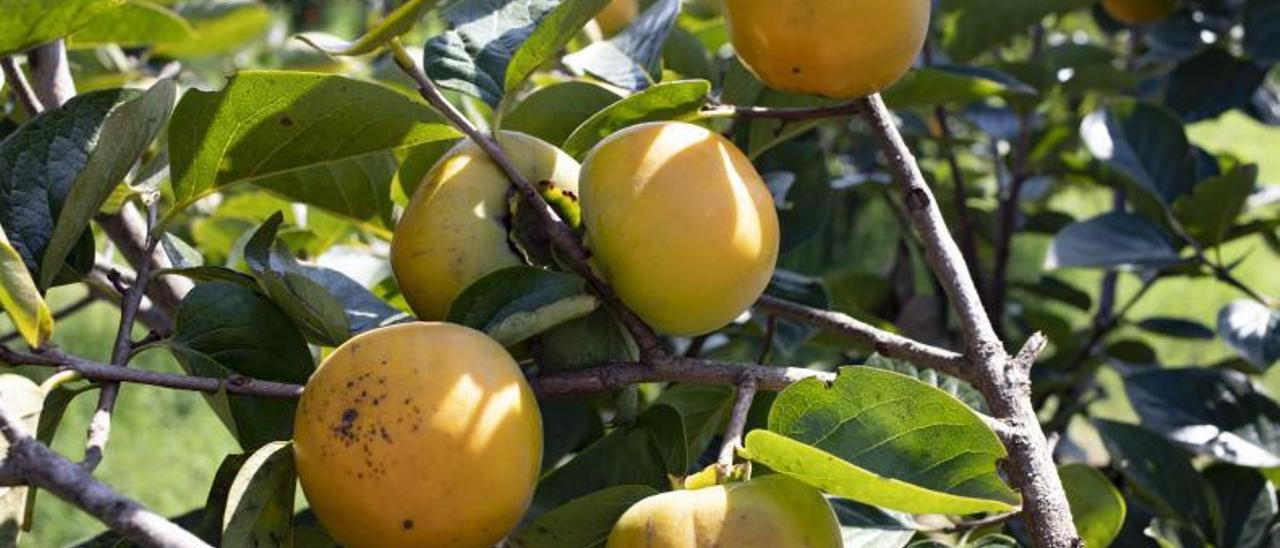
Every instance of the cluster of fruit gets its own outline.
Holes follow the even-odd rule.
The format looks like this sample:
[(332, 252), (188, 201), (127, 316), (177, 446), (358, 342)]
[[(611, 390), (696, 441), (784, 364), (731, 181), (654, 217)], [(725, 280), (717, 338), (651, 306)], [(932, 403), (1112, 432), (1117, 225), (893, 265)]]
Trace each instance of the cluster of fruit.
[[(332, 352), (309, 381), (295, 417), (295, 451), (299, 477), (312, 508), (331, 535), (347, 546), (491, 546), (511, 532), (526, 511), (541, 470), (542, 426), (537, 401), (518, 364), (504, 348), (479, 331), (443, 322), (453, 301), (469, 284), (498, 269), (525, 262), (509, 242), (509, 181), (492, 159), (474, 143), (463, 142), (444, 156), (417, 189), (397, 228), (392, 251), (393, 272), (408, 303), (422, 321), (362, 333)], [(659, 332), (677, 336), (705, 335), (728, 324), (760, 296), (772, 275), (779, 250), (779, 224), (771, 194), (750, 161), (731, 141), (701, 126), (667, 121), (629, 127), (598, 143), (582, 165), (552, 145), (528, 135), (503, 131), (495, 137), (514, 166), (529, 180), (580, 200), (583, 236), (593, 255), (593, 266), (629, 308)], [(905, 74), (922, 47), (928, 28), (931, 0), (724, 0), (724, 12), (733, 45), (746, 66), (773, 89), (841, 98), (860, 97), (883, 89)], [(667, 493), (644, 500), (625, 513), (608, 541), (611, 547), (650, 546), (839, 546), (839, 530), (833, 511), (817, 490), (783, 476), (766, 476), (752, 480)], [(1167, 15), (1173, 0), (1104, 0), (1104, 8), (1120, 21), (1144, 22)], [(599, 15), (598, 26), (613, 33), (636, 16), (635, 0), (615, 0)], [(839, 36), (814, 31), (839, 23)]]

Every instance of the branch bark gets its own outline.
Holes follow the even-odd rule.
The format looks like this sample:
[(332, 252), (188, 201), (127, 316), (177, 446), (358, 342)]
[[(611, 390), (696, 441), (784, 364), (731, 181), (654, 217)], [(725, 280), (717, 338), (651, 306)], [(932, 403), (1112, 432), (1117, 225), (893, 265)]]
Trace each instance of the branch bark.
[(743, 438), (748, 417), (758, 386), (756, 379), (748, 376), (738, 387), (737, 394), (724, 435), (724, 440), (718, 458), (717, 466), (721, 477), (728, 477), (731, 473), (738, 449), (743, 447)]
[(982, 393), (996, 418), (1010, 425), (1004, 442), (1009, 452), (1010, 478), (1024, 496), (1024, 519), (1036, 546), (1062, 548), (1079, 546), (1081, 541), (1072, 521), (1069, 506), (1046, 440), (1031, 402), (1029, 369), (1045, 342), (1042, 335), (1033, 336), (1016, 358), (1008, 356), (987, 314), (963, 256), (947, 228), (932, 192), (878, 93), (863, 99), (862, 114), (885, 156), (891, 171), (903, 191), (910, 219), (924, 242), (927, 258), (957, 313), (966, 341), (966, 355), (972, 366), (973, 383)]
[(5, 80), (28, 116), (34, 117), (44, 110), (43, 104), (33, 91), (17, 63), (16, 59), (11, 56), (0, 58), (0, 68), (3, 72)]
[(0, 407), (0, 431), (10, 444), (7, 455), (0, 467), (0, 477), (7, 481), (20, 480), (26, 484), (46, 490), (90, 514), (126, 538), (140, 545), (169, 548), (204, 547), (209, 546), (196, 536), (132, 500), (121, 495), (93, 477), (91, 473), (62, 457), (32, 437), (4, 409)]

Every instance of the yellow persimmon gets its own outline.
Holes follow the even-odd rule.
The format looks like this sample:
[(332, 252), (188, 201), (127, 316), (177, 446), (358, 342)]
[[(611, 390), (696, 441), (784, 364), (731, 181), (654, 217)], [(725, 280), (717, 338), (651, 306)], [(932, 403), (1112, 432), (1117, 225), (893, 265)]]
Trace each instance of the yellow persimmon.
[[(398, 224), (392, 243), (391, 262), (397, 282), (409, 305), (422, 320), (441, 320), (446, 318), (453, 300), (469, 285), (485, 275), (502, 268), (522, 264), (522, 259), (513, 249), (508, 239), (509, 195), (511, 188), (508, 178), (480, 147), (465, 140), (449, 152), (432, 168), (413, 196)], [(513, 132), (501, 132), (497, 140), (521, 174), (535, 184), (549, 183), (562, 190), (577, 194), (579, 163), (552, 145), (532, 136)]]
[(594, 18), (605, 36), (616, 34), (632, 23), (636, 18), (639, 12), (637, 0), (611, 0)]
[(688, 336), (709, 333), (729, 323), (758, 299), (770, 280), (778, 257), (779, 231), (777, 214), (770, 192), (748, 158), (735, 145), (715, 132), (687, 123), (667, 122), (638, 125), (618, 132), (598, 144), (584, 161), (580, 183), (583, 221), (596, 266), (615, 289), (621, 300), (660, 332)]
[(608, 539), (607, 548), (839, 548), (842, 544), (839, 524), (832, 509), (820, 492), (807, 485), (780, 475), (772, 475), (749, 481), (699, 489), (668, 492), (644, 499), (627, 510), (615, 526)]
[(539, 474), (542, 451), (542, 427), (538, 404), (518, 365), (502, 347), (481, 332), (453, 324), (417, 322), (381, 328), (357, 336), (340, 346), (322, 363), (307, 384), (296, 412), (294, 450), (298, 474), (311, 508), (327, 531), (340, 543), (351, 548), (440, 546), (488, 548), (508, 534), (517, 524), (529, 504)]
[(1164, 19), (1174, 12), (1177, 7), (1177, 0), (1103, 0), (1102, 5), (1105, 11), (1112, 17), (1120, 22), (1132, 25), (1144, 25), (1154, 23)]
[(733, 45), (745, 65), (767, 85), (778, 90), (819, 95), (840, 99), (860, 97), (883, 90), (905, 74), (922, 48), (928, 30), (931, 0), (724, 0), (724, 13)]

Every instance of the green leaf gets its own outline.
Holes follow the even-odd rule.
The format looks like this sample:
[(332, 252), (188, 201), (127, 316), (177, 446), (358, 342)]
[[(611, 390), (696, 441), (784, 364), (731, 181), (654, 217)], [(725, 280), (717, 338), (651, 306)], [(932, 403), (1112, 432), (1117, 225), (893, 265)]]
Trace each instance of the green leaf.
[(193, 32), (191, 38), (182, 41), (157, 44), (152, 51), (155, 56), (180, 59), (206, 57), (232, 53), (265, 36), (272, 23), (272, 13), (265, 5), (249, 0), (228, 0), (221, 2), (185, 2), (178, 7), (178, 14), (190, 23)]
[(1225, 343), (1262, 372), (1268, 370), (1280, 357), (1280, 312), (1269, 308), (1252, 300), (1238, 300), (1227, 305), (1219, 312), (1217, 329), (1219, 335)]
[(502, 126), (504, 130), (526, 133), (558, 146), (564, 143), (576, 128), (592, 116), (623, 98), (615, 92), (595, 83), (574, 80), (550, 85), (534, 91), (514, 106), (502, 119)]
[[(189, 374), (220, 378), (241, 375), (259, 379), (301, 384), (306, 382), (315, 366), (305, 340), (285, 313), (269, 300), (250, 289), (227, 281), (198, 284), (185, 298), (177, 310), (175, 331), (167, 346)], [(223, 393), (208, 396), (215, 409), (245, 449), (252, 450), (272, 441), (288, 439), (291, 434), (295, 401), (258, 398)]]
[(530, 75), (554, 57), (610, 0), (563, 0), (558, 6), (541, 20), (533, 31), (514, 53), (505, 71), (505, 93), (517, 91)]
[(40, 270), (40, 287), (50, 287), (62, 264), (72, 252), (93, 217), (165, 125), (173, 108), (176, 91), (174, 81), (166, 79), (155, 84), (149, 91), (114, 108), (102, 123), (96, 141), (82, 167), (78, 172), (66, 195), (42, 260)]
[(222, 541), (222, 546), (245, 546), (286, 548), (293, 546), (293, 534), (292, 525), (296, 478), (291, 442), (281, 442), (268, 444), (254, 452), (240, 469), (231, 485), (224, 514)]
[(714, 437), (721, 432), (734, 401), (736, 393), (730, 387), (710, 385), (679, 384), (667, 387), (654, 402), (655, 405), (668, 405), (680, 412), (685, 426), (686, 434), (686, 444), (692, 454), (699, 455), (705, 451)]
[(322, 33), (305, 33), (296, 37), (331, 56), (357, 56), (371, 53), (381, 48), (388, 42), (408, 32), (432, 9), (438, 4), (440, 0), (409, 0), (399, 6), (360, 38), (353, 42), (337, 41)]
[(598, 298), (587, 292), (584, 280), (572, 275), (525, 266), (516, 266), (499, 270), (483, 277), (466, 288), (453, 302), (448, 317), (449, 322), (467, 326), (483, 331), (505, 346), (511, 346), (568, 321), (586, 316), (596, 309), (600, 303)]
[(880, 548), (900, 548), (907, 545), (916, 532), (910, 516), (891, 512), (846, 499), (833, 498), (829, 500), (841, 526), (841, 534), (844, 546), (864, 546)]
[(1244, 10), (1241, 20), (1243, 24), (1244, 36), (1243, 41), (1244, 49), (1259, 62), (1266, 63), (1273, 63), (1280, 62), (1280, 3), (1273, 0), (1246, 0), (1244, 4)]
[(1276, 533), (1274, 524), (1277, 513), (1277, 506), (1273, 488), (1264, 476), (1254, 469), (1220, 463), (1216, 463), (1204, 470), (1203, 475), (1215, 492), (1222, 520), (1219, 529), (1219, 541), (1216, 546), (1252, 546), (1257, 547), (1273, 545)]
[(876, 353), (868, 357), (864, 365), (895, 372), (914, 378), (926, 384), (937, 388), (951, 395), (976, 411), (983, 413), (987, 412), (985, 400), (978, 391), (966, 382), (951, 376), (939, 373), (932, 369), (920, 368), (909, 362), (886, 357)]
[(769, 431), (757, 430), (748, 434), (746, 445), (750, 459), (838, 496), (889, 509), (912, 513), (962, 514), (1011, 511), (1021, 498), (1001, 482), (995, 463), (1006, 456), (1005, 448), (974, 412), (952, 396), (912, 378), (900, 374), (867, 367), (845, 367), (831, 386), (814, 378), (793, 385), (779, 395), (769, 414)]
[(1196, 180), (1195, 158), (1181, 121), (1176, 115), (1161, 107), (1125, 98), (1092, 113), (1083, 120), (1080, 127), (1080, 135), (1086, 147), (1095, 158), (1123, 176), (1130, 183), (1167, 205), (1193, 190)]
[(215, 92), (187, 91), (174, 113), (172, 127), (184, 129), (169, 134), (173, 187), (176, 201), (170, 217), (199, 199), (230, 184), (250, 182), (295, 201), (300, 201), (358, 220), (378, 220), (389, 226), (391, 213), (390, 184), (396, 173), (395, 150), (456, 139), (459, 133), (441, 122), (432, 110), (385, 86), (341, 77), (306, 73), (271, 71), (247, 71), (236, 74), (223, 90)]
[(351, 337), (351, 332), (341, 303), (324, 288), (300, 273), (296, 261), (286, 246), (277, 240), (277, 233), (284, 216), (276, 211), (253, 235), (245, 245), (244, 258), (252, 274), (264, 291), (293, 321), (310, 341), (327, 346), (336, 347)]
[(161, 5), (145, 0), (126, 0), (123, 4), (94, 18), (91, 22), (73, 33), (68, 40), (70, 47), (93, 47), (115, 44), (123, 47), (162, 43), (182, 42), (194, 38), (194, 30), (185, 19)]
[(955, 3), (961, 7), (943, 21), (943, 47), (957, 62), (967, 62), (992, 48), (1004, 44), (1025, 33), (1029, 27), (1051, 14), (1069, 12), (1092, 4), (1093, 0), (1022, 0), (1016, 3), (1011, 3), (1001, 0), (970, 0), (962, 3)]
[(617, 35), (605, 41), (598, 42), (564, 57), (562, 62), (579, 75), (591, 75), (616, 86), (633, 91), (645, 89), (661, 78), (661, 64), (663, 48), (680, 12), (681, 0), (658, 0), (648, 7), (636, 20)]
[[(130, 152), (108, 143), (114, 138), (136, 139), (140, 137), (133, 130), (121, 127), (123, 119), (114, 117), (114, 112), (141, 96), (140, 91), (114, 89), (87, 93), (75, 97), (59, 108), (46, 110), (0, 143), (0, 225), (4, 227), (11, 242), (37, 280), (50, 280), (64, 270), (62, 265), (50, 273), (41, 272), (44, 259), (57, 232), (58, 248), (63, 248), (68, 234), (76, 239), (92, 237), (82, 228), (71, 234), (84, 207), (90, 200), (76, 198), (66, 222), (60, 222), (64, 204), (72, 201), (72, 193), (92, 198), (104, 186), (114, 186), (124, 175), (119, 166), (132, 162), (137, 158), (123, 158)], [(150, 117), (156, 114), (151, 108), (154, 97), (138, 107)], [(82, 184), (91, 188), (82, 191), (75, 188)], [(166, 84), (157, 89), (162, 94)]]
[(617, 427), (606, 436), (579, 453), (574, 459), (546, 475), (538, 485), (529, 513), (533, 519), (570, 501), (606, 488), (621, 485), (643, 485), (664, 491), (670, 487), (668, 474), (683, 475), (687, 470), (684, 442), (686, 437), (680, 413), (668, 405), (653, 405), (632, 424)]
[(577, 399), (543, 399), (538, 402), (543, 424), (543, 451), (542, 468), (544, 472), (557, 466), (564, 457), (581, 449), (604, 436), (604, 427), (599, 413), (594, 406), (583, 398)]
[(1102, 473), (1084, 464), (1068, 464), (1059, 468), (1058, 473), (1063, 484), (1077, 530), (1087, 546), (1107, 547), (1120, 532), (1125, 519), (1126, 507), (1123, 496)]
[(1034, 89), (1008, 75), (991, 69), (964, 66), (936, 65), (912, 70), (884, 93), (884, 99), (889, 106), (896, 109), (951, 104), (963, 104), (989, 97), (1007, 95), (1027, 95), (1035, 93)]
[(1119, 212), (1111, 212), (1091, 219), (1073, 224), (1059, 232), (1052, 242), (1045, 260), (1045, 269), (1072, 268), (1113, 268), (1121, 266), (1132, 266), (1140, 268), (1155, 268), (1173, 265), (1181, 258), (1159, 226), (1138, 215)]
[(1257, 183), (1258, 167), (1250, 164), (1233, 166), (1229, 172), (1198, 182), (1192, 192), (1179, 198), (1173, 205), (1174, 213), (1190, 236), (1206, 247), (1222, 243), (1236, 223)]
[(617, 520), (634, 504), (647, 497), (658, 494), (657, 489), (644, 485), (623, 485), (602, 490), (573, 500), (544, 514), (515, 533), (509, 542), (515, 548), (597, 548), (603, 546)]
[(1208, 497), (1210, 493), (1208, 485), (1192, 465), (1187, 454), (1154, 432), (1137, 426), (1097, 419), (1094, 423), (1111, 455), (1113, 465), (1125, 478), (1128, 486), (1146, 506), (1155, 511), (1157, 516), (1178, 520), (1200, 530), (1202, 537), (1204, 531), (1211, 531), (1214, 518)]
[(586, 316), (564, 322), (539, 335), (534, 350), (541, 372), (558, 372), (576, 370), (608, 362), (620, 362), (633, 361), (638, 358), (638, 349), (627, 331), (616, 319), (608, 308), (600, 307)]
[[(52, 446), (55, 434), (61, 423), (67, 409), (77, 395), (99, 388), (93, 385), (73, 389), (63, 385), (56, 386), (51, 390), (42, 385), (42, 390), (49, 390), (44, 393), (44, 397), (38, 423), (35, 429), (35, 438), (46, 445)], [(24, 520), (25, 528), (32, 529), (35, 512), (35, 501), (38, 490), (30, 487), (27, 492), (26, 513)], [(4, 534), (0, 533), (0, 539)]]
[(1180, 368), (1145, 371), (1124, 376), (1125, 389), (1134, 411), (1140, 416), (1144, 427), (1162, 434), (1172, 441), (1195, 452), (1237, 465), (1262, 468), (1280, 466), (1280, 406), (1252, 383), (1249, 377), (1237, 371), (1220, 369)]
[[(14, 374), (0, 374), (0, 404), (8, 417), (18, 421), (28, 434), (36, 429), (41, 411), (44, 394), (40, 387), (30, 380), (22, 376)], [(0, 487), (0, 546), (17, 546), (28, 500), (26, 487)], [(7, 455), (10, 444), (7, 439), (0, 435), (0, 456)]]
[[(512, 59), (545, 19), (561, 5), (564, 0), (464, 0), (450, 4), (440, 15), (451, 25), (451, 29), (427, 42), (424, 53), (424, 62), (427, 74), (442, 87), (480, 98), (491, 106), (497, 106), (502, 99), (508, 80), (507, 72)], [(563, 30), (558, 27), (543, 32), (552, 36), (542, 36), (540, 40), (547, 41)], [(531, 62), (537, 53), (531, 52), (524, 63)], [(539, 52), (541, 46), (534, 46)]]
[(581, 160), (593, 146), (608, 136), (621, 129), (646, 122), (687, 119), (694, 117), (706, 102), (711, 91), (710, 83), (704, 80), (691, 80), (659, 84), (620, 101), (597, 113), (576, 129), (564, 143), (563, 151)]
[(37, 348), (44, 346), (51, 336), (54, 324), (51, 310), (36, 286), (22, 258), (9, 242), (1, 226), (0, 228), (0, 306), (8, 315), (11, 321), (30, 347)]
[(62, 38), (87, 25), (106, 12), (120, 5), (123, 0), (0, 0), (0, 57)]
[(1183, 121), (1190, 123), (1215, 118), (1228, 111), (1236, 109), (1245, 110), (1254, 108), (1253, 97), (1266, 80), (1270, 65), (1259, 64), (1256, 60), (1237, 57), (1224, 47), (1210, 46), (1183, 60), (1169, 73), (1165, 81), (1163, 104), (1181, 116)]

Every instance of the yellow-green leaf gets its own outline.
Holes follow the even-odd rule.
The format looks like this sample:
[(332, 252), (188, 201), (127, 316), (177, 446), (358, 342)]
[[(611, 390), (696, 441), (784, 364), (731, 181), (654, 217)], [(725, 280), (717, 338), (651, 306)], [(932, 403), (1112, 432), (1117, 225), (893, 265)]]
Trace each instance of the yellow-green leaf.
[(47, 304), (37, 289), (35, 283), (22, 258), (10, 243), (0, 227), (0, 303), (25, 341), (32, 347), (41, 347), (48, 341), (53, 329), (53, 316)]

